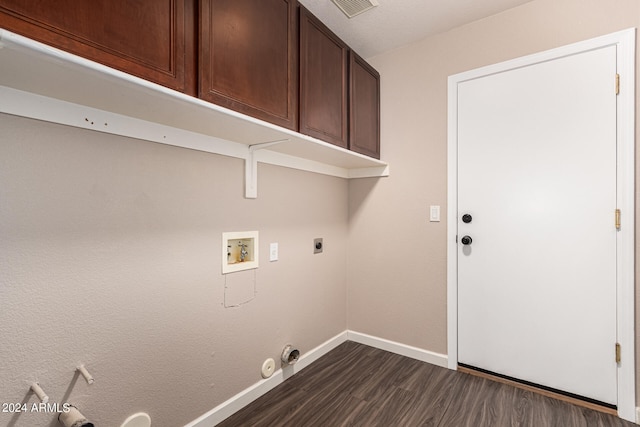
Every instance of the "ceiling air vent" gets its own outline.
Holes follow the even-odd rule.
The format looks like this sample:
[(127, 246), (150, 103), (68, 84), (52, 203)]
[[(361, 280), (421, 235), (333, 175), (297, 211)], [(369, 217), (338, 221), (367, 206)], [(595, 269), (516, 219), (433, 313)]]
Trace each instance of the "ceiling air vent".
[(349, 18), (351, 18), (375, 7), (379, 5), (377, 0), (332, 0), (335, 5)]

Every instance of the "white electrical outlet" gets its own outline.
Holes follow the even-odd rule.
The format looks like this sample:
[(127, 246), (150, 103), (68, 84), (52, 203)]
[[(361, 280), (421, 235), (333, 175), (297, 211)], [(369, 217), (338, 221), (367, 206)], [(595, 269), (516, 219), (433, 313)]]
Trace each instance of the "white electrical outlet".
[(278, 259), (278, 243), (271, 243), (270, 246), (270, 254), (269, 259), (271, 262), (279, 260)]

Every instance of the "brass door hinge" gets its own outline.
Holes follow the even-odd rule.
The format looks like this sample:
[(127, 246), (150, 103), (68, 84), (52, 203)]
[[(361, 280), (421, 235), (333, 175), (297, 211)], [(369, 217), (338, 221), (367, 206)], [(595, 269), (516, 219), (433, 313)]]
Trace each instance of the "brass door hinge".
[(616, 343), (615, 346), (615, 357), (616, 363), (620, 363), (621, 361), (621, 348), (619, 343)]
[(615, 212), (615, 226), (617, 230), (620, 230), (621, 228), (621, 211), (620, 209), (616, 209)]
[(616, 74), (615, 91), (615, 92), (617, 96), (620, 92), (620, 75), (618, 74)]

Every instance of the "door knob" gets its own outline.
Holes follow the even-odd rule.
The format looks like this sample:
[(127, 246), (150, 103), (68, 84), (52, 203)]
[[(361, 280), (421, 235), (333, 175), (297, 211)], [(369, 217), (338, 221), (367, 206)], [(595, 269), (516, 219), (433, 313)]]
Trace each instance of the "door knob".
[(462, 237), (461, 241), (463, 245), (470, 245), (472, 242), (472, 238), (470, 236), (466, 235)]
[(472, 220), (472, 216), (469, 214), (464, 214), (462, 217), (462, 221), (465, 223), (470, 223)]

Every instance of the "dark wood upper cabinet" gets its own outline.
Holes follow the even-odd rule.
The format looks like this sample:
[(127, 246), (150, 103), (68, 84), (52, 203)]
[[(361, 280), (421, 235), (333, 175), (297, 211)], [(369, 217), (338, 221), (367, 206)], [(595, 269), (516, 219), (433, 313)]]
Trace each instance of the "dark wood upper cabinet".
[(305, 9), (300, 7), (300, 77), (301, 81), (300, 104), (300, 132), (345, 148), (348, 146), (348, 48), (343, 42), (315, 17)]
[(203, 0), (200, 5), (200, 81), (199, 96), (205, 100), (290, 129), (297, 130), (298, 124), (298, 25), (296, 0)]
[(349, 148), (353, 151), (379, 159), (380, 155), (380, 76), (378, 72), (351, 50), (350, 55), (350, 125)]
[(147, 0), (127, 1), (105, 0), (60, 0), (52, 1), (30, 0), (0, 0), (0, 27), (61, 49), (171, 88), (194, 95), (196, 91), (195, 48), (195, 12), (194, 0)]

